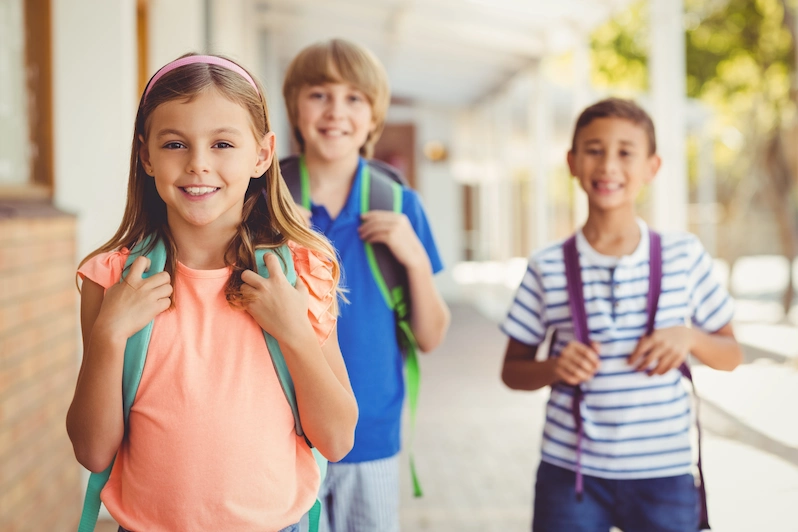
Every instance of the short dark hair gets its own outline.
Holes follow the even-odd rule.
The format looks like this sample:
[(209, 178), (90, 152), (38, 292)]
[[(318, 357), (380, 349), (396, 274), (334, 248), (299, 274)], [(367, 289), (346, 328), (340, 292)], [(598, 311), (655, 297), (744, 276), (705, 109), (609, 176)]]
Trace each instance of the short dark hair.
[(656, 154), (656, 140), (654, 124), (648, 113), (632, 100), (617, 98), (607, 98), (587, 107), (580, 115), (576, 123), (572, 141), (571, 151), (576, 153), (576, 142), (579, 131), (586, 127), (593, 121), (600, 118), (616, 118), (628, 120), (644, 129), (649, 139), (649, 155)]

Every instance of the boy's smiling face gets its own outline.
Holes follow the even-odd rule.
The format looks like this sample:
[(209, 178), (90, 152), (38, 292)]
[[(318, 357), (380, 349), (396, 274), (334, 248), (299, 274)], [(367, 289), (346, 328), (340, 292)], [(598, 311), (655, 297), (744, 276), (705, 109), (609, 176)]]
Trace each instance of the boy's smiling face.
[(344, 158), (356, 156), (376, 126), (370, 102), (362, 91), (345, 83), (326, 83), (318, 85), (304, 86), (298, 93), (297, 118), (297, 125), (305, 144), (305, 152), (308, 156), (328, 162), (335, 162)]
[(659, 169), (661, 161), (658, 155), (649, 153), (649, 139), (644, 128), (627, 119), (612, 117), (596, 118), (578, 132), (574, 151), (568, 152), (568, 164), (572, 175), (579, 180), (580, 184), (587, 194), (590, 208), (606, 211), (627, 207), (632, 207), (642, 186), (651, 182)]

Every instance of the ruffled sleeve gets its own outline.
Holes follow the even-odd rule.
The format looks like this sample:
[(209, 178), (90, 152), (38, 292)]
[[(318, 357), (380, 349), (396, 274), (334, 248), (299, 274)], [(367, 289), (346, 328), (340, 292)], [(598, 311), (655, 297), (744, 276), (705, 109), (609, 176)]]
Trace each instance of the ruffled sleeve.
[(79, 268), (77, 273), (83, 280), (88, 279), (107, 289), (121, 279), (122, 273), (130, 251), (126, 248), (122, 248), (117, 251), (101, 253), (93, 257)]
[(315, 331), (320, 344), (324, 344), (329, 337), (336, 323), (337, 318), (332, 313), (332, 307), (336, 296), (334, 290), (334, 282), (332, 274), (332, 264), (322, 255), (292, 242), (287, 243), (291, 251), (297, 276), (302, 279), (308, 288), (309, 296), (309, 303), (308, 316)]

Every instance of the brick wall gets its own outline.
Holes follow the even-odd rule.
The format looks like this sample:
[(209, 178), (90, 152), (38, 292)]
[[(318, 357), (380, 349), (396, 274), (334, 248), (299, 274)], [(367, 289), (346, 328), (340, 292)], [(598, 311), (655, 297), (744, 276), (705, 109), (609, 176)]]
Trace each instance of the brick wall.
[(65, 430), (65, 416), (72, 397), (77, 371), (78, 328), (77, 293), (75, 285), (75, 219), (46, 206), (19, 211), (0, 204), (0, 531), (75, 531), (82, 501), (82, 480)]

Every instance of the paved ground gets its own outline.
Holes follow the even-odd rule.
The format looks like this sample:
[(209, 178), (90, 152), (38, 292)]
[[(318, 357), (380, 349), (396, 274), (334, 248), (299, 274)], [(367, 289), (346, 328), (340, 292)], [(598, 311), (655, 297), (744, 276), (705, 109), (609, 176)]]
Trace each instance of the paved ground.
[[(403, 471), (402, 525), (405, 532), (425, 531), (446, 532), (485, 531), (522, 532), (530, 529), (533, 477), (538, 457), (544, 405), (548, 392), (516, 393), (505, 388), (498, 377), (506, 340), (494, 323), (467, 306), (455, 306), (449, 337), (442, 347), (422, 360), (423, 382), (415, 448), (416, 462), (426, 496), (413, 500), (407, 470)], [(702, 367), (695, 368), (695, 376), (702, 399), (701, 417), (705, 432), (704, 456), (712, 526), (716, 532), (798, 532), (798, 371), (789, 359), (798, 349), (798, 330), (793, 327), (739, 325), (747, 341), (757, 346), (746, 346), (748, 363), (731, 373), (721, 373)], [(762, 349), (775, 340), (781, 351)]]
[[(402, 458), (402, 526), (404, 532), (523, 532), (530, 530), (533, 479), (538, 457), (546, 391), (527, 393), (510, 391), (500, 382), (499, 373), (506, 340), (493, 322), (468, 306), (454, 306), (452, 327), (445, 343), (436, 352), (423, 356), (421, 401), (414, 445), (417, 468), (426, 494), (418, 500), (412, 497), (406, 453)], [(715, 532), (798, 532), (798, 369), (793, 363), (798, 350), (798, 331), (795, 327), (741, 323), (738, 328), (740, 337), (746, 341), (747, 363), (730, 374), (695, 367), (696, 380), (703, 399), (701, 413), (705, 431), (705, 458), (711, 520)], [(114, 523), (107, 523), (102, 532), (116, 531)]]

